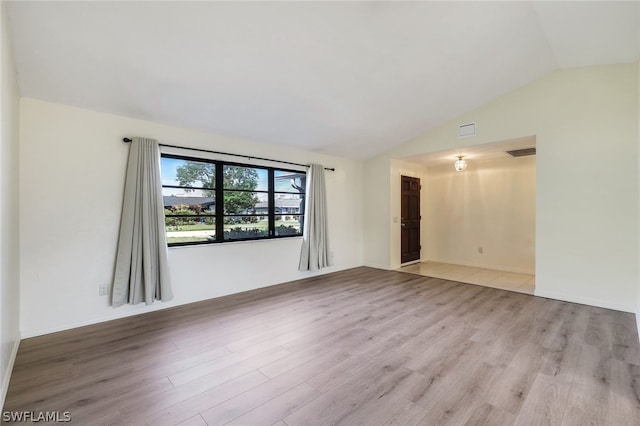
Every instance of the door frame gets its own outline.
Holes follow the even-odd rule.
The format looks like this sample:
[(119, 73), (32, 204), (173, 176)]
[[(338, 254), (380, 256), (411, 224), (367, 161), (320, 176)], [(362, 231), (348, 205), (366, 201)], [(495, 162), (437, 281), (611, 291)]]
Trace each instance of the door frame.
[(422, 261), (421, 260), (421, 179), (418, 177), (402, 175), (401, 173), (400, 181), (400, 264), (405, 265)]

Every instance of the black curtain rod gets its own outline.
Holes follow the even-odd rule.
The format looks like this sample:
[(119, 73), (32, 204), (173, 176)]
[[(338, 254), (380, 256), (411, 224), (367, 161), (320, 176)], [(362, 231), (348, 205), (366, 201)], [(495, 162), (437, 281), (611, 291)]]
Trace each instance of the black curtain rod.
[[(305, 167), (309, 167), (309, 164), (304, 164), (266, 158), (243, 155), (202, 149), (194, 148), (188, 148), (174, 145), (160, 144), (160, 146), (164, 147), (182, 149), (223, 155), (239, 157), (245, 158), (249, 160), (253, 159), (274, 162)], [(128, 143), (132, 142), (132, 139), (124, 137), (122, 142)], [(323, 169), (331, 171), (335, 171), (335, 168), (330, 168), (326, 167)]]

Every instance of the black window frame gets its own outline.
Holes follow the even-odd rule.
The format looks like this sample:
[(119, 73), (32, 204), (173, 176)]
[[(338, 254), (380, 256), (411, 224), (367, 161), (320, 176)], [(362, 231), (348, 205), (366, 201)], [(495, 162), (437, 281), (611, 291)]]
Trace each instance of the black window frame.
[[(244, 241), (255, 241), (299, 237), (303, 235), (303, 226), (305, 214), (305, 207), (303, 203), (300, 213), (294, 214), (276, 212), (275, 199), (277, 194), (290, 194), (299, 195), (306, 204), (306, 192), (275, 191), (275, 172), (288, 172), (307, 175), (307, 171), (259, 165), (173, 154), (161, 153), (161, 158), (167, 158), (213, 164), (215, 168), (215, 187), (182, 186), (173, 184), (169, 185), (162, 184), (162, 189), (168, 188), (181, 189), (201, 189), (214, 191), (215, 205), (215, 213), (211, 215), (167, 215), (163, 205), (163, 212), (165, 220), (165, 232), (167, 232), (166, 217), (183, 218), (195, 217), (200, 218), (207, 217), (214, 218), (215, 228), (215, 239), (210, 239), (206, 241), (180, 242), (167, 242), (168, 247), (189, 246), (226, 243)], [(224, 214), (224, 170), (224, 166), (231, 166), (267, 170), (267, 190), (247, 190), (227, 189), (227, 191), (248, 192), (262, 194), (267, 194), (267, 214), (262, 213), (242, 214)], [(225, 217), (262, 217), (267, 216), (268, 227), (266, 236), (225, 239), (224, 231)], [(275, 218), (281, 216), (297, 216), (300, 227), (300, 232), (295, 234), (276, 235)]]

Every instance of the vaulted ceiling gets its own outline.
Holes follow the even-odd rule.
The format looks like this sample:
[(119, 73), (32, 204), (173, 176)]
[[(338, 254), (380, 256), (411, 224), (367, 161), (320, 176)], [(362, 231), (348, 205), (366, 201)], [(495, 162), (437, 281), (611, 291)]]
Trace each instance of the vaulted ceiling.
[(6, 3), (21, 95), (74, 106), (358, 159), (365, 159), (410, 139), (465, 112), (561, 68), (635, 62), (640, 59), (640, 10), (638, 2), (154, 2), (22, 2)]

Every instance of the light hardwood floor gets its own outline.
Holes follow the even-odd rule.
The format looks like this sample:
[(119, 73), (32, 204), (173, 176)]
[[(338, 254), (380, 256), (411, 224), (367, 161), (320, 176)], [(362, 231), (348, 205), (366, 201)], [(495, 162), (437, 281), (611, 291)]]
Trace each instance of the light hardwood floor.
[(529, 294), (534, 294), (535, 288), (535, 275), (511, 272), (501, 270), (429, 261), (426, 261), (401, 267), (397, 271), (432, 277), (495, 288)]
[(640, 348), (633, 315), (614, 311), (416, 275), (365, 268), (355, 269), (175, 308), (25, 340), (21, 343), (4, 410), (15, 411), (70, 411), (73, 425), (279, 425), (437, 425), (635, 425), (640, 424)]

